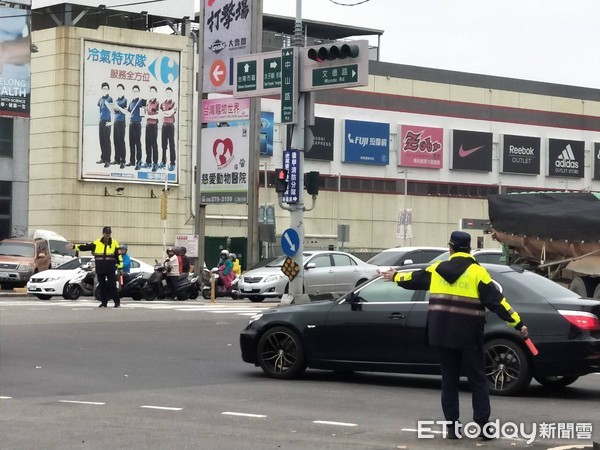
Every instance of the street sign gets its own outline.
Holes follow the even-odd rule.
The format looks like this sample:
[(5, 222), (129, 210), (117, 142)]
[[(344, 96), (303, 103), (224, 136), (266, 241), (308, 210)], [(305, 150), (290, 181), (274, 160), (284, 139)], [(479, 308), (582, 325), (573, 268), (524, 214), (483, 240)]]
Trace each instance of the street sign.
[(239, 56), (234, 59), (234, 85), (233, 96), (236, 98), (270, 96), (280, 95), (281, 91), (281, 51), (268, 52)]
[(347, 84), (355, 84), (358, 80), (358, 64), (351, 64), (353, 65), (348, 65), (326, 68), (312, 69), (312, 86), (317, 87)]
[(298, 233), (292, 228), (288, 228), (283, 232), (281, 240), (281, 246), (282, 250), (286, 255), (291, 257), (295, 255), (299, 249), (300, 241)]
[(299, 150), (288, 150), (283, 152), (283, 167), (287, 172), (287, 180), (288, 182), (286, 191), (282, 196), (282, 202), (285, 202), (289, 204), (296, 204), (299, 200), (299, 191), (302, 187), (299, 184), (299, 163), (300, 154)]
[(487, 230), (491, 227), (489, 219), (462, 218), (459, 224), (461, 229), (483, 230)]
[(255, 91), (257, 88), (257, 60), (251, 60), (249, 61), (236, 61), (236, 92), (245, 91)]
[(297, 122), (297, 94), (298, 76), (297, 72), (298, 62), (298, 57), (297, 48), (292, 47), (288, 48), (283, 48), (281, 60), (282, 65), (281, 86), (281, 124), (293, 124)]
[[(354, 58), (348, 57), (333, 59), (312, 59), (309, 53), (312, 50), (317, 50), (320, 46), (315, 46), (308, 48), (302, 48), (302, 72), (300, 89), (302, 92), (338, 88), (345, 88), (368, 85), (368, 60), (369, 46), (367, 40), (359, 40), (346, 43), (358, 46), (358, 55)], [(322, 44), (326, 47), (338, 44)]]
[(296, 263), (293, 261), (291, 257), (288, 257), (284, 262), (283, 266), (282, 266), (281, 270), (288, 278), (290, 282), (297, 276), (300, 271), (300, 266)]

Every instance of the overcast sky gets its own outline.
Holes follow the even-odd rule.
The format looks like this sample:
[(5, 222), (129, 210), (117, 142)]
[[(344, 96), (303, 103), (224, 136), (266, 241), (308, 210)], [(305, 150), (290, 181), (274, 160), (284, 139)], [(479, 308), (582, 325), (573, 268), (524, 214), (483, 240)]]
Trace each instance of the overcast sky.
[[(328, 0), (302, 0), (302, 18), (384, 30), (381, 40), (381, 61), (445, 69), (596, 88), (600, 89), (600, 0), (370, 0), (355, 6), (339, 6)], [(263, 0), (263, 12), (268, 13), (296, 17), (296, 0)], [(353, 4), (362, 0), (334, 0), (338, 3)]]

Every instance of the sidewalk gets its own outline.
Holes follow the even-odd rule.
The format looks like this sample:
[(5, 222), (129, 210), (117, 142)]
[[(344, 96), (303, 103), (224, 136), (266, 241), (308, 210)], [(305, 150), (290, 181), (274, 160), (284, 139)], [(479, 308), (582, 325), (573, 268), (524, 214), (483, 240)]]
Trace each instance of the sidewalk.
[(26, 296), (27, 294), (27, 289), (28, 288), (25, 287), (21, 288), (13, 288), (12, 290), (8, 290), (0, 289), (0, 297), (15, 296)]

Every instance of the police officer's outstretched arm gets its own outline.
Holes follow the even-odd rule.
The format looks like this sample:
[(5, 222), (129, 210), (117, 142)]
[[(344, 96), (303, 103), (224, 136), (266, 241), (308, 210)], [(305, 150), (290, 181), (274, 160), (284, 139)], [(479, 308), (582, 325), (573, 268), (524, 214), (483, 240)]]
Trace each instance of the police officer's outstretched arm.
[(480, 300), (485, 307), (496, 314), (509, 325), (521, 332), (525, 338), (528, 334), (527, 328), (522, 321), (517, 311), (512, 308), (508, 301), (496, 287), (487, 271), (483, 269), (481, 278), (478, 285)]

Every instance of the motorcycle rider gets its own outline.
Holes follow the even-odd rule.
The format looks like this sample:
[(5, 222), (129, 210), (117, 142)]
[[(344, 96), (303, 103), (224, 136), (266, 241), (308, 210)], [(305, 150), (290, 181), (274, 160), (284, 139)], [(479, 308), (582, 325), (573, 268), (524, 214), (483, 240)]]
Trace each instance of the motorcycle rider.
[(128, 281), (130, 276), (131, 262), (131, 258), (127, 253), (128, 249), (127, 245), (122, 244), (118, 248), (119, 258), (119, 262), (118, 267), (120, 274), (122, 277), (122, 281), (121, 286), (125, 285)]
[(221, 258), (218, 265), (218, 272), (219, 274), (218, 283), (226, 289), (229, 289), (230, 285), (234, 278), (232, 273), (233, 267), (233, 263), (229, 257), (229, 252), (226, 250), (222, 250), (221, 254)]
[(167, 259), (165, 261), (165, 266), (167, 269), (167, 278), (166, 276), (167, 283), (171, 291), (172, 298), (177, 298), (177, 284), (179, 277), (180, 273), (179, 264), (179, 260), (173, 248), (169, 247), (166, 251), (167, 255)]
[(229, 258), (232, 262), (232, 267), (233, 273), (237, 276), (241, 275), (241, 266), (236, 254), (234, 253), (229, 253)]

